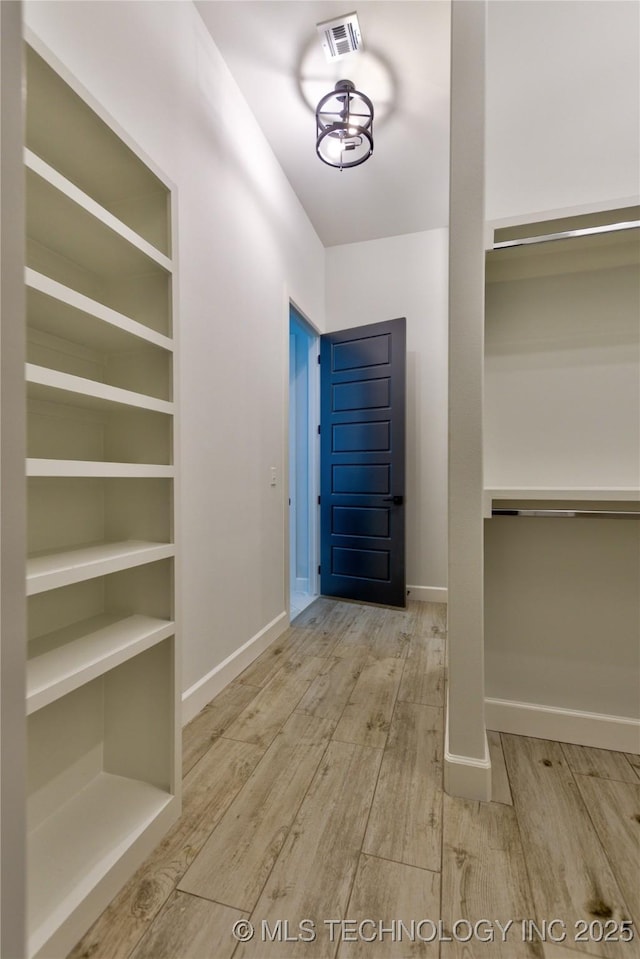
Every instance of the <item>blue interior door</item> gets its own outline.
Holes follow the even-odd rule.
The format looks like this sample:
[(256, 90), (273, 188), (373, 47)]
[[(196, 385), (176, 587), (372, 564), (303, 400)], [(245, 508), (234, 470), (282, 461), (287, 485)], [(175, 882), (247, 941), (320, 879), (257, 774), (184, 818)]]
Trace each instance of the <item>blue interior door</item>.
[(401, 607), (405, 607), (405, 399), (406, 377), (406, 319), (401, 318), (323, 335), (321, 342), (321, 592), (326, 595)]

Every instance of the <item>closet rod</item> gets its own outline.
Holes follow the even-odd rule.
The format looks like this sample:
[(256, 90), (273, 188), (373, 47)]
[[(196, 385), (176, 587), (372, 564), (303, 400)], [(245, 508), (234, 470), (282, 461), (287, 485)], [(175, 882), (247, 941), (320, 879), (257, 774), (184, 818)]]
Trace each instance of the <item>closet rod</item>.
[(520, 509), (496, 508), (492, 510), (491, 516), (543, 517), (558, 518), (589, 518), (640, 519), (640, 511), (610, 510), (584, 510), (578, 509), (574, 510), (552, 509)]
[(549, 242), (557, 240), (615, 232), (632, 229), (640, 227), (640, 220), (634, 220), (562, 232), (521, 238), (494, 243), (493, 250), (497, 250), (527, 245)]

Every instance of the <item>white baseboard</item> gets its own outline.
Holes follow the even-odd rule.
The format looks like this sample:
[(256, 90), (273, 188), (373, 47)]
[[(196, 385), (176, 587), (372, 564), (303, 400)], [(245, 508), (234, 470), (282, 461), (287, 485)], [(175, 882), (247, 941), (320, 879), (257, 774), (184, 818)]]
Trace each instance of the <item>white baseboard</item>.
[(479, 760), (468, 757), (458, 756), (448, 753), (445, 749), (444, 772), (444, 789), (451, 796), (472, 800), (489, 802), (491, 798), (491, 765), (489, 761)]
[(488, 741), (485, 732), (484, 743), (484, 758), (479, 758), (452, 754), (449, 749), (448, 696), (447, 698), (445, 717), (444, 779), (444, 789), (449, 795), (467, 799), (487, 802), (491, 800), (491, 763), (490, 759)]
[(288, 614), (283, 611), (261, 630), (182, 694), (182, 726), (186, 725), (206, 704), (234, 679), (260, 654), (289, 627)]
[(447, 603), (448, 588), (407, 585), (406, 589), (408, 594), (407, 599), (423, 602)]
[(586, 712), (555, 707), (487, 698), (484, 703), (487, 729), (508, 733), (630, 753), (640, 753), (640, 720), (624, 717)]

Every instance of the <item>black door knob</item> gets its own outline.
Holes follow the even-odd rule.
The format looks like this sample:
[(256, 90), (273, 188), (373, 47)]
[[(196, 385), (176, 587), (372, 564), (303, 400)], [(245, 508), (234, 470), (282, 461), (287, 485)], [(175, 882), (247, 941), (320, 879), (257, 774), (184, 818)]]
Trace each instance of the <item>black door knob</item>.
[(403, 505), (404, 499), (402, 495), (396, 495), (394, 496), (384, 497), (383, 500), (385, 502), (391, 502), (395, 505)]

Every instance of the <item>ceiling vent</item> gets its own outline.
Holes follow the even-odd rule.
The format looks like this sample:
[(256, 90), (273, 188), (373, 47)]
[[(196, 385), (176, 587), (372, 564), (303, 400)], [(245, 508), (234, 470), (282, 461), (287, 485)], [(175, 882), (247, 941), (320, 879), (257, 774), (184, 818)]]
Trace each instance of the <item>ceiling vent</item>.
[(327, 61), (334, 61), (348, 54), (358, 52), (362, 47), (362, 38), (357, 16), (355, 12), (347, 15), (322, 22), (316, 25), (325, 54)]

